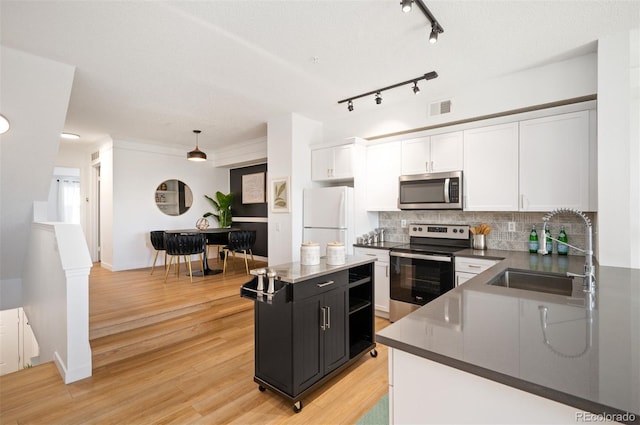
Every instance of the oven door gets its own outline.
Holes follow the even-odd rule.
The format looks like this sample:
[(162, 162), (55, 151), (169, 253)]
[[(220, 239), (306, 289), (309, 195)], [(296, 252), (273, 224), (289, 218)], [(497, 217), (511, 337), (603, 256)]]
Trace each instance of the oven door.
[(398, 252), (391, 251), (390, 256), (391, 267), (390, 284), (390, 299), (417, 305), (424, 305), (450, 290), (454, 288), (454, 265), (452, 256)]

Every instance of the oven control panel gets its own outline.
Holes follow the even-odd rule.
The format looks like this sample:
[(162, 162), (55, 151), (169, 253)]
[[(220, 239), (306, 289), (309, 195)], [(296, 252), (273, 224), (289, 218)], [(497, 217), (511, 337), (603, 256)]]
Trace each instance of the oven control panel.
[(414, 237), (424, 237), (450, 239), (469, 239), (469, 225), (454, 225), (428, 224), (414, 223), (409, 225), (409, 236)]

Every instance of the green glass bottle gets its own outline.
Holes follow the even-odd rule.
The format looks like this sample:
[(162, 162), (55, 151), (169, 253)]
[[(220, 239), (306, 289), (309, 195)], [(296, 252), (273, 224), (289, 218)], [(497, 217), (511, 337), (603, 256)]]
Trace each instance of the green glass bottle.
[[(561, 226), (560, 232), (559, 233), (558, 240), (560, 241), (557, 245), (558, 256), (559, 255), (567, 255), (568, 253), (568, 244), (567, 246), (568, 239), (564, 226)], [(560, 242), (564, 242), (565, 243), (560, 243)]]
[(537, 253), (539, 246), (538, 236), (537, 233), (535, 225), (533, 225), (529, 237), (529, 252), (532, 253)]
[(553, 248), (553, 242), (550, 237), (550, 231), (548, 227), (546, 225), (544, 231), (545, 236), (546, 252), (547, 250), (548, 254), (552, 254)]

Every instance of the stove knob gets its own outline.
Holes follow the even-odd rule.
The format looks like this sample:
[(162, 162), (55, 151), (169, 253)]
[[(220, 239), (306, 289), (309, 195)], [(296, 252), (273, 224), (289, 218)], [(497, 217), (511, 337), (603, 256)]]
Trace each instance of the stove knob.
[(464, 229), (460, 228), (462, 229), (459, 229), (459, 231), (460, 233), (464, 233)]
[(458, 230), (454, 228), (453, 231), (453, 233), (457, 233), (458, 231)]
[(417, 227), (414, 226), (412, 229), (413, 231), (417, 231)]
[(423, 228), (421, 226), (420, 228), (419, 226), (418, 231), (422, 232)]

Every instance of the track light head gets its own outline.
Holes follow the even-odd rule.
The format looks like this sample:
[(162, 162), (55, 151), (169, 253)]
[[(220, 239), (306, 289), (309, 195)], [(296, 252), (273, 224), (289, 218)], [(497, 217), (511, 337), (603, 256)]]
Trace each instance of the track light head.
[(413, 0), (402, 0), (400, 4), (401, 4), (403, 13), (406, 13), (410, 12), (412, 10), (412, 6)]
[(414, 85), (412, 89), (414, 94), (418, 94), (420, 92), (420, 88), (418, 86), (417, 81), (414, 81)]
[(382, 98), (380, 92), (377, 92), (375, 96), (375, 101), (377, 105), (378, 103), (378, 105), (382, 103)]
[(433, 24), (431, 28), (431, 32), (429, 38), (429, 43), (434, 44), (437, 42), (438, 36), (438, 34), (443, 31), (442, 30), (437, 24)]
[(352, 112), (354, 108), (352, 100), (349, 100), (348, 103), (348, 111)]

